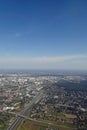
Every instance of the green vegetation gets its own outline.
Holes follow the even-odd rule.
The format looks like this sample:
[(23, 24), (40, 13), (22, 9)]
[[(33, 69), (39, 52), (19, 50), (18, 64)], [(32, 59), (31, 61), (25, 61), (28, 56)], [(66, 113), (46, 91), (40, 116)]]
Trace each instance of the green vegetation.
[(67, 90), (71, 90), (80, 91), (87, 91), (87, 81), (75, 82), (63, 81), (61, 81), (57, 83), (54, 84), (59, 87), (63, 87)]
[(22, 121), (19, 126), (20, 127), (16, 127), (18, 128), (14, 130), (47, 130), (45, 129), (49, 127), (51, 130), (51, 128), (61, 130), (73, 130), (72, 125), (68, 124), (69, 123), (62, 124), (58, 126), (47, 125), (45, 124), (41, 124), (34, 122), (26, 120), (22, 120)]
[(6, 113), (2, 114), (4, 113), (0, 113), (0, 130), (6, 130), (9, 124), (9, 122), (12, 117), (12, 116)]

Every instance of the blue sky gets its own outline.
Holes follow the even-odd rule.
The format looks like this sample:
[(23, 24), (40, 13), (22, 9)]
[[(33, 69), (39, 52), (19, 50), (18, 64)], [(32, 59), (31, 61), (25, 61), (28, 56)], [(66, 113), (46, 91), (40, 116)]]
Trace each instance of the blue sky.
[(0, 69), (23, 69), (74, 69), (87, 70), (87, 0), (1, 0), (0, 3)]

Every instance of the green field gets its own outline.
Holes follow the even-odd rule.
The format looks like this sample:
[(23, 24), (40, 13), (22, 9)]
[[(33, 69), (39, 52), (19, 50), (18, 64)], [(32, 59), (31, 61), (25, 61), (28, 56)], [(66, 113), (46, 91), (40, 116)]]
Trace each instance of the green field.
[[(34, 122), (27, 120), (22, 120), (16, 129), (17, 130), (46, 130), (46, 128), (52, 128), (54, 130), (54, 129), (59, 130), (73, 130), (72, 125), (70, 127), (70, 124), (64, 123), (58, 126), (56, 125), (52, 125), (48, 124), (50, 125), (45, 124), (41, 123), (43, 124)], [(43, 122), (44, 122), (44, 121), (43, 120)]]

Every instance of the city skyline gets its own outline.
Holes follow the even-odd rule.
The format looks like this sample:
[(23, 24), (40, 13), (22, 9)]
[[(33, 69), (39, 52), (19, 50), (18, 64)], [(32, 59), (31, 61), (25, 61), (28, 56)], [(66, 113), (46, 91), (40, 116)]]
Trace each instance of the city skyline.
[(87, 7), (87, 1), (85, 0), (74, 0), (72, 1), (66, 0), (59, 1), (61, 0), (43, 0), (45, 1), (37, 0), (38, 1), (32, 0), (33, 1), (25, 0), (27, 1), (21, 0), (14, 0), (16, 1), (8, 0), (9, 1), (4, 0), (0, 2), (0, 69), (58, 69), (87, 70)]

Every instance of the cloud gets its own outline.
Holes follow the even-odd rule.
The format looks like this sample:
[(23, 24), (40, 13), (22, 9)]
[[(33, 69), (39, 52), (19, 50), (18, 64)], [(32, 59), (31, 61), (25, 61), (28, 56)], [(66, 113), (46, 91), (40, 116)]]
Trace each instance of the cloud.
[(10, 68), (20, 69), (24, 68), (22, 69), (86, 69), (87, 71), (87, 55), (64, 55), (66, 56), (61, 56), (45, 57), (47, 56), (41, 57), (1, 57), (0, 60), (0, 68), (4, 68), (9, 69), (7, 68), (11, 69)]

